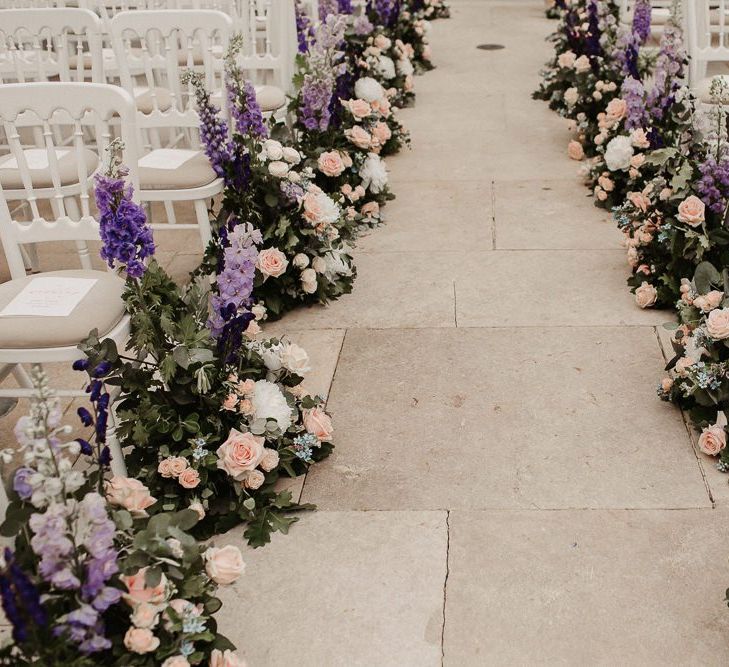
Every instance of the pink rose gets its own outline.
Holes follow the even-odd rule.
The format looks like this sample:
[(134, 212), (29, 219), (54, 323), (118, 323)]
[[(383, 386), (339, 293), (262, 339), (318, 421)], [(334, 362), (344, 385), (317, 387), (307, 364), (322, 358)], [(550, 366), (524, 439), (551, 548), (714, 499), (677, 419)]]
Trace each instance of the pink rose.
[(133, 516), (140, 517), (147, 516), (146, 508), (156, 503), (156, 498), (151, 496), (146, 486), (136, 479), (116, 476), (105, 482), (105, 491), (107, 500), (111, 505), (122, 507), (130, 512)]
[(334, 177), (341, 175), (345, 169), (343, 161), (338, 151), (329, 151), (321, 154), (318, 159), (317, 164), (319, 170), (327, 176)]
[(242, 433), (232, 428), (227, 440), (217, 450), (218, 457), (217, 466), (238, 481), (243, 480), (249, 471), (254, 470), (259, 464), (264, 454), (264, 438), (256, 436), (250, 433)]
[(390, 116), (391, 110), (391, 104), (388, 99), (383, 97), (382, 99), (371, 102), (371, 106), (373, 110), (377, 112), (382, 116), (386, 118)]
[(585, 73), (591, 70), (591, 64), (589, 59), (585, 54), (575, 60), (574, 65), (575, 70), (579, 73)]
[(567, 152), (569, 157), (574, 160), (579, 161), (584, 160), (584, 150), (581, 144), (577, 140), (573, 140), (569, 142)]
[(637, 208), (641, 210), (642, 212), (646, 212), (650, 204), (650, 200), (641, 192), (629, 192), (628, 197), (629, 201)]
[(182, 655), (176, 655), (168, 658), (162, 663), (161, 667), (190, 667), (190, 664), (186, 657)]
[(372, 129), (372, 135), (373, 139), (377, 142), (378, 146), (382, 147), (391, 139), (392, 133), (389, 127), (386, 123), (382, 122), (378, 122)]
[(158, 465), (158, 473), (164, 478), (170, 478), (174, 477), (171, 466), (171, 458), (168, 457), (162, 460)]
[(238, 397), (234, 394), (229, 394), (226, 398), (222, 405), (222, 409), (230, 411), (235, 411), (238, 400)]
[(634, 147), (641, 149), (646, 149), (650, 147), (650, 142), (645, 131), (641, 128), (633, 130), (631, 134), (631, 141)]
[(159, 647), (160, 641), (149, 629), (143, 628), (138, 628), (130, 627), (127, 631), (124, 640), (125, 647), (131, 652), (139, 654), (146, 654), (154, 651)]
[(319, 440), (326, 441), (330, 440), (333, 433), (333, 426), (330, 416), (320, 407), (303, 411), (303, 424), (308, 433), (315, 435)]
[(128, 591), (122, 597), (129, 606), (134, 607), (140, 604), (146, 603), (152, 605), (158, 605), (165, 601), (167, 588), (167, 579), (163, 573), (157, 586), (147, 588), (145, 580), (146, 573), (148, 568), (145, 567), (140, 569), (136, 573), (129, 575), (120, 575), (120, 579), (125, 585)]
[(633, 168), (637, 170), (645, 163), (646, 159), (644, 154), (640, 153), (635, 155), (630, 159), (630, 163)]
[(235, 386), (240, 395), (246, 396), (251, 395), (255, 389), (255, 382), (251, 379), (244, 380), (246, 381), (240, 382)]
[(240, 549), (233, 545), (227, 545), (221, 548), (213, 547), (209, 547), (204, 554), (206, 572), (210, 578), (216, 583), (220, 585), (229, 585), (236, 581), (241, 575), (245, 568), (245, 564)]
[(709, 312), (719, 307), (724, 297), (724, 292), (715, 290), (713, 290), (708, 293), (695, 298), (693, 304), (704, 312)]
[(160, 608), (159, 606), (146, 603), (140, 603), (135, 608), (131, 617), (131, 621), (133, 625), (139, 628), (147, 628), (151, 629), (157, 625), (159, 618)]
[(726, 432), (724, 427), (717, 424), (704, 428), (698, 440), (698, 444), (701, 451), (708, 455), (715, 456), (725, 449), (726, 445)]
[(627, 102), (620, 98), (615, 98), (609, 102), (606, 108), (606, 115), (609, 121), (614, 124), (625, 117), (627, 112)]
[(363, 205), (361, 211), (361, 215), (368, 217), (375, 217), (379, 215), (380, 210), (379, 203), (372, 201), (374, 202), (369, 202)]
[(260, 466), (264, 471), (269, 472), (273, 470), (278, 466), (279, 462), (279, 454), (277, 450), (270, 448), (264, 448), (264, 455), (260, 462)]
[(285, 254), (276, 248), (269, 248), (261, 251), (259, 254), (256, 265), (264, 278), (273, 277), (279, 277), (285, 272), (288, 264)]
[(200, 479), (198, 471), (193, 468), (188, 468), (179, 475), (178, 480), (179, 484), (184, 488), (191, 489), (196, 487), (200, 484)]
[(661, 386), (661, 388), (664, 393), (668, 393), (672, 389), (674, 382), (672, 378), (668, 377), (662, 379)]
[(218, 649), (214, 649), (211, 654), (208, 666), (211, 667), (246, 667), (246, 663), (232, 651), (228, 649), (221, 651)]
[(598, 178), (598, 184), (604, 191), (608, 192), (612, 192), (614, 189), (614, 182), (607, 176), (603, 175)]
[(646, 282), (644, 282), (635, 290), (635, 302), (642, 308), (646, 308), (654, 305), (657, 299), (657, 290), (653, 286)]
[(693, 227), (699, 226), (705, 219), (705, 206), (702, 200), (692, 194), (680, 204), (678, 208), (678, 219), (683, 222)]
[(710, 312), (706, 319), (706, 330), (711, 337), (716, 340), (723, 340), (729, 338), (729, 309), (723, 308), (725, 309), (715, 309)]
[(372, 108), (367, 101), (360, 99), (353, 99), (342, 103), (358, 121), (368, 117), (372, 112)]
[(359, 125), (355, 125), (352, 129), (345, 130), (344, 134), (355, 146), (366, 150), (371, 147), (372, 139), (370, 134)]
[(563, 68), (572, 68), (574, 65), (577, 57), (575, 53), (571, 51), (567, 51), (559, 55), (558, 60), (558, 65)]

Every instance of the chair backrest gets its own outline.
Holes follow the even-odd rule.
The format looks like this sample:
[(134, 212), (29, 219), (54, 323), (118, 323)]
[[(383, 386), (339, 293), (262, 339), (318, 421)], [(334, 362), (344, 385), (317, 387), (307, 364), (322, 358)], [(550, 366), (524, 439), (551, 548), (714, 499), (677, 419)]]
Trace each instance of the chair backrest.
[(247, 78), (256, 84), (269, 84), (277, 86), (286, 92), (292, 92), (293, 86), (292, 82), (295, 71), (295, 61), (298, 49), (294, 0), (242, 0), (240, 17), (241, 21), (241, 32), (244, 40), (243, 51), (239, 56), (238, 63)]
[[(21, 245), (52, 241), (78, 241), (99, 240), (99, 230), (93, 203), (93, 175), (106, 164), (107, 157), (105, 149), (117, 135), (124, 143), (123, 161), (129, 168), (129, 182), (137, 193), (139, 189), (134, 102), (124, 89), (106, 84), (37, 82), (33, 83), (0, 85), (0, 119), (8, 138), (12, 164), (0, 163), (0, 168), (11, 167), (20, 173), (23, 185), (17, 190), (0, 190), (0, 235), (12, 278), (25, 276)], [(16, 125), (17, 118), (35, 115), (37, 125), (42, 128), (44, 146), (40, 149), (34, 140), (29, 143), (23, 140), (23, 128)], [(8, 202), (22, 199), (28, 205), (22, 209), (15, 208), (16, 219), (11, 216)], [(67, 141), (58, 144), (55, 132), (60, 126)], [(29, 211), (29, 220), (18, 219), (20, 210)], [(42, 172), (45, 183), (39, 184), (38, 179)]]
[(208, 90), (222, 89), (223, 55), (227, 49), (232, 28), (232, 19), (218, 10), (155, 10), (120, 12), (110, 22), (112, 40), (122, 86), (134, 97), (143, 88), (152, 91), (152, 107), (149, 113), (139, 113), (138, 127), (198, 127), (199, 119), (195, 110), (192, 87), (181, 84), (181, 73), (186, 67), (202, 73)]
[(35, 8), (31, 9), (9, 9), (0, 11), (0, 83), (6, 83), (55, 80), (60, 81), (84, 81), (103, 82), (102, 61), (102, 24), (98, 17), (90, 10), (78, 8)]
[(709, 62), (729, 62), (729, 0), (688, 0), (687, 22), (689, 53), (691, 57), (691, 77), (692, 85), (707, 76)]
[(66, 6), (65, 0), (0, 0), (0, 9), (42, 8), (61, 8)]

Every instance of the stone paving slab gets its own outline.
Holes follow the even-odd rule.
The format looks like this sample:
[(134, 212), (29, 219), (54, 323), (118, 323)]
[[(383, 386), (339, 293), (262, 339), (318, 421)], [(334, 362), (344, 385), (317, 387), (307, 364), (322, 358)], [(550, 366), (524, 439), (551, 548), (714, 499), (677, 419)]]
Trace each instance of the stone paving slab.
[(451, 512), (449, 561), (443, 665), (457, 667), (488, 665), (629, 665), (642, 666), (675, 665), (717, 666), (729, 663), (729, 617), (722, 594), (729, 583), (726, 549), (727, 510), (676, 511)]
[(541, 179), (532, 181), (513, 181), (497, 180), (494, 184), (496, 249), (580, 249), (584, 250), (621, 248), (623, 236), (612, 222), (610, 214), (595, 207), (591, 196), (572, 180)]
[(362, 509), (614, 508), (707, 507), (711, 504), (679, 412), (656, 398), (654, 387), (663, 362), (652, 328), (611, 328), (421, 329), (416, 331), (352, 330), (347, 333), (329, 401), (335, 421), (337, 446), (331, 458), (310, 471), (302, 498), (326, 509)]
[(457, 326), (472, 327), (511, 326), (515, 327), (648, 325), (662, 324), (670, 316), (660, 311), (639, 309), (625, 282), (629, 273), (624, 250), (617, 248), (613, 250), (536, 250), (462, 254), (456, 267)]
[[(218, 591), (225, 606), (217, 615), (221, 631), (234, 639), (251, 665), (262, 667), (435, 667), (441, 665), (441, 642), (447, 551), (446, 512), (321, 512), (304, 514), (287, 536), (275, 535), (271, 544), (260, 550), (242, 549), (247, 568), (236, 584)], [(217, 545), (228, 543), (241, 545), (240, 528), (214, 540)]]

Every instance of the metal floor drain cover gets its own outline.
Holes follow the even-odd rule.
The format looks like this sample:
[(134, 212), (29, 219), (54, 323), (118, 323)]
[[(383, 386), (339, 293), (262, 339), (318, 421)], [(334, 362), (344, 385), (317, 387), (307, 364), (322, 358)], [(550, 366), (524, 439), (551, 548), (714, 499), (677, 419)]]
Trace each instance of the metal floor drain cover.
[(486, 43), (488, 44), (481, 44), (476, 47), (477, 49), (489, 51), (498, 50), (504, 49), (506, 47), (504, 45), (498, 44), (490, 44)]

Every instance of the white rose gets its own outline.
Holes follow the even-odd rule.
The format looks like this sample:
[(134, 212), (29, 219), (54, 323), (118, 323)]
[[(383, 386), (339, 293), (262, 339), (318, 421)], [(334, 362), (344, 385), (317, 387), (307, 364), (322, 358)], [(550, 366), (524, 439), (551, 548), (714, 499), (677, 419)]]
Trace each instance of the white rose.
[(360, 175), (362, 179), (362, 186), (375, 194), (382, 192), (388, 184), (388, 175), (384, 161), (376, 153), (369, 153), (360, 170)]
[(564, 101), (570, 106), (574, 106), (579, 98), (579, 94), (576, 88), (572, 87), (565, 91), (564, 96)]
[(293, 265), (297, 268), (303, 270), (309, 265), (310, 261), (307, 255), (302, 253), (297, 253), (299, 254), (295, 255), (292, 261)]
[(326, 276), (333, 280), (336, 276), (342, 275), (346, 276), (351, 275), (352, 270), (348, 262), (344, 259), (345, 255), (339, 252), (330, 252), (325, 255), (326, 267)]
[(318, 287), (317, 279), (317, 275), (313, 268), (308, 268), (301, 272), (301, 278), (302, 288), (305, 293), (312, 294), (316, 292)]
[(398, 60), (396, 65), (398, 73), (403, 76), (414, 75), (414, 68), (409, 58), (403, 58)]
[(271, 419), (275, 420), (282, 432), (287, 430), (291, 423), (291, 409), (287, 402), (285, 397), (277, 385), (266, 380), (260, 380), (255, 383), (255, 387), (251, 401), (255, 418), (268, 420)]
[(283, 147), (281, 143), (275, 140), (271, 139), (267, 139), (263, 145), (264, 149), (269, 160), (280, 160), (284, 157)]
[(309, 357), (305, 350), (296, 344), (289, 343), (281, 349), (280, 360), (283, 366), (288, 370), (298, 375), (302, 375), (310, 370), (309, 361)]
[(619, 136), (612, 139), (608, 144), (605, 151), (605, 159), (607, 167), (611, 171), (626, 170), (630, 168), (631, 160), (633, 156), (633, 147), (630, 137), (626, 136)]
[(263, 319), (266, 315), (267, 311), (266, 307), (261, 304), (257, 304), (251, 308), (251, 311), (257, 321)]
[(301, 157), (299, 153), (296, 149), (289, 147), (284, 147), (282, 150), (282, 157), (287, 163), (295, 165), (300, 163)]
[(386, 79), (392, 79), (397, 76), (395, 64), (393, 60), (389, 56), (380, 55), (378, 59), (377, 67), (377, 71)]
[(355, 96), (368, 102), (373, 102), (381, 99), (386, 96), (384, 89), (378, 81), (370, 77), (364, 77), (357, 80), (355, 84)]
[(280, 370), (282, 366), (282, 362), (280, 358), (280, 346), (262, 346), (257, 350), (262, 358), (267, 369), (274, 372)]
[(321, 257), (315, 257), (312, 261), (312, 267), (316, 273), (323, 274), (326, 269), (326, 264), (325, 260)]
[(280, 161), (274, 161), (269, 163), (268, 168), (269, 173), (273, 176), (279, 178), (283, 178), (288, 174), (289, 170), (289, 166), (286, 162)]

